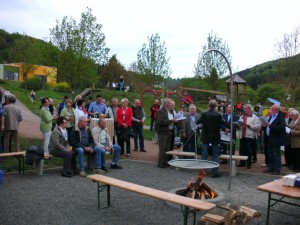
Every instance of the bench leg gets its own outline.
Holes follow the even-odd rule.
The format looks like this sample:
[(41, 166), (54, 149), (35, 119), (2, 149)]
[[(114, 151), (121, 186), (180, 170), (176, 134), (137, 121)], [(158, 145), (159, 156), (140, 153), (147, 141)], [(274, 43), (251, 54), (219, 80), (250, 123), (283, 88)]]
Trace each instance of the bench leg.
[[(98, 205), (98, 210), (109, 207), (110, 205), (110, 187), (112, 186), (108, 185), (100, 185), (98, 181), (97, 184), (97, 189)], [(101, 207), (101, 203), (100, 198), (101, 192), (105, 192), (106, 190), (107, 194), (107, 204), (105, 206)]]
[(196, 210), (192, 209), (190, 209), (186, 206), (181, 206), (182, 214), (183, 212), (184, 225), (187, 225), (188, 223), (188, 215), (189, 213), (193, 213), (193, 224), (195, 225), (196, 223)]
[(232, 176), (236, 176), (237, 168), (237, 161), (236, 160), (232, 160), (232, 169), (231, 174)]

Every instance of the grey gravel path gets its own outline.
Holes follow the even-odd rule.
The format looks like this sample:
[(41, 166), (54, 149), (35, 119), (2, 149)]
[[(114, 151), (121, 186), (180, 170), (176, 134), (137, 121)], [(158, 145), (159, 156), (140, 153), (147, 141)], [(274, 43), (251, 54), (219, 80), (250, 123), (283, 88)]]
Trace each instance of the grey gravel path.
[[(96, 184), (87, 179), (77, 176), (70, 178), (64, 178), (59, 176), (60, 170), (45, 171), (44, 176), (38, 176), (29, 172), (24, 175), (14, 174), (5, 174), (0, 189), (0, 225), (40, 225), (44, 224), (55, 225), (85, 225), (83, 224), (102, 225), (183, 225), (183, 220), (182, 215), (179, 209), (172, 208), (166, 203), (162, 201), (143, 196), (113, 187), (111, 193), (111, 207), (98, 211), (97, 206), (97, 201)], [(186, 186), (190, 178), (197, 175), (195, 171), (179, 170), (173, 168), (161, 169), (152, 163), (125, 160), (119, 163), (123, 166), (123, 170), (109, 170), (108, 176), (161, 190), (168, 191), (174, 188)], [(228, 174), (224, 173), (223, 177), (217, 179), (213, 179), (208, 176), (205, 178), (205, 182), (212, 187), (224, 192), (226, 196), (227, 201), (235, 204), (248, 206), (262, 212), (261, 216), (252, 220), (249, 224), (265, 224), (267, 200), (267, 194), (255, 189), (259, 185), (273, 180), (279, 177), (257, 174), (250, 174), (240, 173), (235, 177), (232, 178), (232, 191), (228, 193)], [(293, 220), (274, 212), (272, 214), (271, 224), (300, 224), (300, 220), (295, 219)], [(283, 206), (286, 211), (299, 214), (299, 209)], [(192, 221), (190, 218), (190, 225)]]

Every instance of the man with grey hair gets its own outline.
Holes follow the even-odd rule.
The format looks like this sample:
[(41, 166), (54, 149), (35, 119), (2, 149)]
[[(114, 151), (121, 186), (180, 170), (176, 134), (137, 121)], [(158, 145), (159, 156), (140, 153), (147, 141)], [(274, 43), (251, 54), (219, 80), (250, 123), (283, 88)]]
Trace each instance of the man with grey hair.
[[(138, 151), (138, 145), (139, 147), (141, 152), (146, 152), (145, 148), (144, 147), (144, 122), (146, 118), (146, 115), (144, 110), (143, 107), (142, 107), (139, 99), (135, 99), (134, 106), (132, 106), (132, 126), (134, 134), (134, 151)], [(139, 138), (139, 142), (138, 144), (138, 140)]]
[[(11, 151), (19, 151), (19, 138), (18, 136), (19, 122), (22, 121), (22, 116), (21, 111), (19, 107), (15, 105), (16, 100), (15, 96), (11, 95), (9, 95), (6, 100), (6, 104), (4, 107), (5, 112), (4, 121), (4, 152), (9, 152), (9, 147), (10, 145), (11, 147)], [(11, 143), (12, 141), (14, 145), (15, 146), (11, 146)]]
[(173, 129), (174, 127), (174, 123), (178, 122), (173, 118), (173, 116), (169, 111), (171, 103), (170, 99), (167, 98), (162, 101), (162, 106), (157, 112), (156, 119), (157, 131), (159, 142), (159, 149), (158, 162), (157, 166), (161, 168), (166, 168), (168, 165), (167, 160), (168, 162), (168, 157), (165, 153), (170, 150), (170, 147)]
[(107, 170), (105, 167), (105, 163), (104, 158), (105, 154), (105, 150), (100, 148), (100, 147), (95, 144), (91, 131), (87, 126), (87, 118), (85, 117), (79, 117), (78, 120), (78, 129), (77, 131), (74, 127), (71, 132), (70, 137), (70, 144), (78, 155), (80, 174), (80, 176), (85, 177), (86, 175), (84, 168), (84, 153), (87, 152), (85, 153), (95, 154), (96, 163), (95, 168), (95, 172), (99, 174), (103, 174), (107, 172)]
[(290, 114), (293, 121), (294, 122), (291, 128), (291, 142), (292, 162), (292, 166), (293, 172), (300, 172), (300, 118), (299, 120), (300, 115), (299, 111), (295, 110), (292, 110)]
[(251, 105), (249, 104), (245, 104), (243, 108), (244, 108), (244, 115), (242, 115), (239, 119), (239, 124), (241, 124), (240, 129), (240, 137), (239, 135), (240, 141), (240, 149), (239, 154), (242, 156), (248, 156), (247, 160), (241, 160), (239, 165), (237, 166), (240, 167), (245, 167), (247, 163), (247, 169), (251, 169), (252, 164), (252, 160), (253, 150), (255, 147), (255, 140), (257, 133), (258, 130), (260, 126), (261, 125), (260, 120), (254, 113), (253, 115), (253, 109)]
[[(196, 137), (196, 121), (200, 119), (200, 115), (201, 114), (197, 113), (197, 109), (195, 105), (194, 104), (190, 104), (189, 107), (189, 112), (183, 114), (184, 117), (186, 117), (186, 120), (182, 120), (181, 125), (181, 138), (183, 142), (183, 151), (188, 152), (195, 152), (195, 148), (197, 148), (197, 146), (195, 146), (196, 140), (195, 141)], [(197, 132), (199, 135), (200, 133), (201, 132)]]
[[(207, 160), (208, 154), (208, 148), (212, 146), (213, 157), (213, 161), (218, 163), (219, 161), (220, 136), (220, 133), (221, 127), (224, 123), (224, 119), (223, 121), (221, 114), (215, 111), (217, 104), (216, 100), (213, 99), (209, 101), (209, 110), (205, 112), (201, 115), (200, 119), (197, 120), (197, 124), (202, 124), (202, 131), (201, 135), (202, 147), (202, 158), (203, 160)], [(214, 168), (213, 170), (212, 168), (212, 178), (217, 178), (222, 176), (222, 175), (218, 173), (218, 168)]]
[(281, 166), (281, 157), (280, 150), (281, 146), (285, 146), (286, 142), (286, 126), (285, 117), (280, 111), (280, 106), (276, 104), (274, 104), (271, 108), (272, 115), (268, 122), (266, 124), (267, 128), (266, 129), (266, 133), (268, 137), (268, 146), (269, 160), (268, 169), (263, 171), (265, 172), (269, 172), (273, 174), (274, 175), (278, 175), (280, 174)]

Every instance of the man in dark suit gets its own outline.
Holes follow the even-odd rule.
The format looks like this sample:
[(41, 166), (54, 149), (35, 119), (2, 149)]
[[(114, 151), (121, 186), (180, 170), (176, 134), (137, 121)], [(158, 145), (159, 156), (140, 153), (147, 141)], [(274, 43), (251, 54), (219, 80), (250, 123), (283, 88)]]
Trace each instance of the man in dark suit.
[(200, 114), (196, 112), (196, 107), (194, 104), (190, 104), (189, 108), (189, 112), (183, 114), (186, 119), (187, 120), (182, 120), (181, 125), (182, 125), (181, 130), (181, 137), (183, 144), (183, 151), (186, 152), (195, 152), (195, 137), (196, 121), (200, 119)]
[[(237, 122), (239, 120), (239, 116), (233, 113), (233, 118), (231, 118), (231, 105), (229, 104), (226, 109), (226, 113), (222, 115), (223, 121), (224, 119), (224, 123), (222, 126), (222, 131), (224, 131), (226, 135), (230, 135), (230, 124), (232, 119), (233, 124), (232, 137), (233, 142), (232, 155), (235, 155), (235, 151), (236, 135), (236, 128), (239, 126), (234, 122)], [(221, 143), (221, 147), (224, 151), (224, 154), (229, 154), (230, 152), (229, 146), (230, 142), (226, 142), (228, 143)], [(224, 163), (228, 162), (224, 160), (223, 163)]]
[(162, 108), (161, 108), (157, 111), (156, 120), (156, 130), (158, 135), (159, 149), (158, 162), (157, 166), (161, 168), (166, 168), (168, 165), (168, 157), (165, 153), (170, 150), (170, 147), (173, 129), (174, 129), (174, 124), (177, 121), (173, 118), (173, 114), (168, 110), (170, 110), (171, 100), (169, 99), (164, 99)]
[(274, 104), (271, 108), (272, 115), (266, 125), (267, 127), (266, 129), (266, 133), (268, 137), (268, 146), (269, 160), (268, 169), (263, 171), (266, 172), (270, 172), (274, 175), (278, 175), (280, 174), (281, 166), (281, 157), (280, 150), (281, 146), (285, 146), (286, 138), (286, 133), (285, 128), (286, 124), (284, 115), (279, 111), (281, 106)]
[[(215, 109), (217, 107), (217, 103), (214, 99), (209, 101), (209, 110), (203, 113), (200, 118), (197, 122), (197, 124), (202, 124), (202, 131), (201, 135), (202, 147), (202, 158), (203, 160), (207, 160), (208, 152), (208, 147), (211, 146), (213, 151), (213, 161), (218, 163), (219, 161), (219, 156), (218, 158), (219, 153), (220, 141), (220, 133), (221, 127), (224, 123), (224, 122), (220, 113), (216, 112)], [(222, 176), (218, 172), (218, 168), (214, 168), (213, 170), (212, 168), (212, 178), (217, 178)]]

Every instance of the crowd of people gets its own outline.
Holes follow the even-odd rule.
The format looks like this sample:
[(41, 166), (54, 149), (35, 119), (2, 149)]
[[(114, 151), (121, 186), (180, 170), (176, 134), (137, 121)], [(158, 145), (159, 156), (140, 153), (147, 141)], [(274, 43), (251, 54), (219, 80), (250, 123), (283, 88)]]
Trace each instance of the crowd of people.
[[(198, 112), (195, 104), (191, 101), (178, 112), (175, 111), (175, 102), (168, 98), (160, 100), (155, 99), (149, 110), (146, 112), (139, 99), (135, 99), (130, 107), (128, 98), (124, 98), (119, 102), (117, 98), (112, 98), (110, 105), (101, 96), (97, 95), (95, 101), (90, 96), (87, 105), (81, 96), (77, 96), (74, 102), (65, 95), (57, 110), (51, 98), (42, 98), (40, 110), (40, 129), (43, 135), (43, 146), (45, 159), (52, 155), (64, 158), (63, 168), (61, 175), (65, 177), (70, 177), (77, 173), (81, 176), (86, 176), (85, 167), (85, 154), (92, 154), (95, 158), (95, 173), (103, 174), (108, 171), (106, 166), (105, 159), (105, 154), (113, 154), (110, 169), (121, 169), (118, 163), (122, 154), (130, 158), (131, 147), (130, 138), (132, 137), (134, 141), (133, 151), (147, 152), (144, 143), (144, 125), (148, 111), (150, 118), (150, 131), (155, 131), (158, 138), (159, 151), (157, 163), (158, 168), (166, 168), (170, 159), (166, 152), (173, 149), (175, 137), (180, 136), (184, 152), (195, 152), (200, 153), (203, 160), (207, 160), (211, 156), (213, 161), (219, 164), (219, 154), (229, 154), (228, 147), (228, 140), (224, 141), (223, 137), (232, 133), (233, 146), (231, 154), (235, 155), (235, 149), (239, 147), (239, 154), (247, 157), (246, 161), (240, 161), (239, 167), (245, 167), (250, 170), (253, 163), (257, 162), (257, 148), (265, 153), (265, 172), (279, 175), (283, 165), (295, 172), (300, 172), (300, 113), (292, 107), (286, 112), (284, 107), (273, 103), (267, 115), (262, 116), (262, 107), (258, 103), (254, 108), (249, 104), (242, 104), (235, 107), (223, 104), (221, 108), (215, 99), (210, 99), (208, 103), (208, 110), (202, 113)], [(19, 124), (22, 119), (21, 111), (15, 104), (16, 98), (12, 95), (6, 95), (4, 104), (0, 106), (0, 128), (4, 135), (3, 143), (0, 147), (1, 152), (19, 151), (18, 130)], [(114, 126), (113, 136), (110, 135), (106, 127), (106, 122), (104, 118), (112, 118)], [(89, 124), (92, 118), (100, 118), (94, 128), (90, 129)], [(216, 178), (221, 176), (216, 167), (212, 172), (212, 177)], [(281, 151), (284, 151), (285, 165), (281, 161)], [(76, 158), (78, 158), (79, 171), (76, 166)], [(233, 108), (237, 113), (231, 113)], [(237, 139), (239, 139), (239, 146), (237, 146)], [(227, 163), (225, 160), (220, 163)]]

